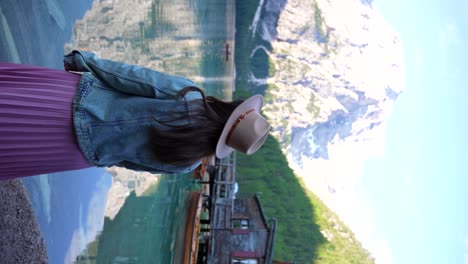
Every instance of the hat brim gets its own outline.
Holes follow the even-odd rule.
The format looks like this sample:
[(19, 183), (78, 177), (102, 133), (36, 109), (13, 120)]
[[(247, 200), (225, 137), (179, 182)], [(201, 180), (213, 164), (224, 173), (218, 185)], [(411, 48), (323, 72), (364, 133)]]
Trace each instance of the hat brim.
[(224, 127), (220, 137), (217, 143), (216, 150), (216, 156), (221, 159), (227, 156), (235, 150), (226, 144), (226, 139), (229, 132), (231, 128), (238, 118), (242, 114), (252, 109), (253, 109), (259, 113), (261, 109), (263, 104), (263, 96), (259, 95), (255, 95), (248, 98), (235, 109), (228, 119)]

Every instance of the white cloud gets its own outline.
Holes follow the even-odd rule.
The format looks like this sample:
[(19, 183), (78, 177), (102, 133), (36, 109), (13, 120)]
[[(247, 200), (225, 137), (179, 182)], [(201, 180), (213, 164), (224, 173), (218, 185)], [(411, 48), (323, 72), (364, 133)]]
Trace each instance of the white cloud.
[(337, 212), (345, 223), (352, 229), (357, 239), (361, 242), (363, 247), (368, 250), (375, 259), (377, 264), (393, 264), (392, 252), (387, 239), (376, 224), (376, 215), (371, 199), (370, 199), (366, 189), (358, 187), (346, 190), (345, 191), (337, 194), (342, 197), (337, 197), (340, 201), (337, 207)]
[[(320, 198), (326, 202), (327, 206), (335, 212), (346, 224), (353, 232), (364, 248), (368, 250), (375, 259), (377, 264), (393, 264), (393, 260), (391, 250), (386, 238), (376, 225), (376, 214), (373, 203), (366, 188), (361, 183), (363, 159), (358, 159), (355, 154), (352, 159), (347, 156), (347, 159), (322, 160), (309, 161), (305, 163), (305, 170), (313, 171), (314, 177), (305, 178), (306, 185), (315, 192)], [(407, 183), (411, 184), (411, 175), (408, 174)], [(330, 192), (330, 186), (334, 191)]]
[[(357, 240), (361, 242), (362, 246), (370, 252), (378, 264), (393, 264), (392, 256), (389, 244), (382, 232), (376, 224), (376, 213), (373, 202), (366, 188), (362, 183), (363, 167), (364, 163), (370, 158), (382, 158), (384, 154), (385, 144), (385, 124), (374, 130), (364, 141), (358, 141), (351, 139), (342, 140), (336, 139), (333, 144), (329, 144), (328, 149), (330, 160), (318, 159), (310, 159), (304, 156), (302, 157), (303, 167), (299, 168), (289, 157), (290, 164), (298, 175), (309, 175), (303, 178), (306, 186), (323, 200), (330, 209), (336, 213), (340, 218), (354, 233)], [(408, 174), (406, 180), (408, 185), (412, 185), (412, 176)]]
[(375, 251), (376, 264), (393, 264), (393, 259), (390, 247), (387, 240), (383, 239), (381, 240), (380, 240)]
[(73, 263), (77, 256), (81, 254), (86, 248), (87, 244), (93, 241), (102, 230), (104, 225), (104, 214), (107, 194), (109, 187), (106, 183), (105, 177), (101, 177), (101, 180), (96, 185), (96, 189), (91, 197), (86, 215), (83, 217), (82, 206), (80, 206), (79, 217), (80, 221), (80, 225), (74, 232), (63, 263)]
[(374, 209), (374, 206), (366, 189), (360, 187), (351, 189), (340, 197), (340, 205), (337, 209), (339, 214), (345, 222), (353, 231), (357, 239), (361, 242), (363, 247), (368, 250), (375, 259), (377, 264), (393, 264), (392, 252), (389, 244), (384, 235), (376, 224), (376, 213)]
[(70, 243), (70, 245), (66, 255), (64, 261), (65, 264), (71, 264), (75, 261), (77, 256), (81, 253), (83, 249), (83, 245), (86, 245), (86, 241), (84, 239), (84, 230), (80, 228), (73, 232), (72, 239)]
[(51, 221), (51, 187), (49, 181), (49, 174), (43, 174), (36, 178), (40, 187), (41, 192), (40, 193), (42, 208), (44, 214), (49, 224)]

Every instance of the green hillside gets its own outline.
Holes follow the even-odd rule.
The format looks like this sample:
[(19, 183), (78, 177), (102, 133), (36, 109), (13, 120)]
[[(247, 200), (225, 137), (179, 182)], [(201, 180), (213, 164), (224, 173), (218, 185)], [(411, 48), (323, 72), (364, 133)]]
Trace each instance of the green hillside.
[(237, 154), (236, 176), (239, 183), (239, 194), (246, 194), (258, 193), (267, 218), (276, 218), (278, 222), (277, 233), (275, 238), (274, 259), (293, 261), (297, 263), (318, 263), (322, 264), (351, 263), (374, 263), (368, 252), (362, 248), (359, 242), (355, 239), (353, 234), (338, 218), (335, 214), (331, 211), (313, 194), (306, 190), (303, 183), (297, 178), (289, 167), (286, 159), (281, 152), (279, 143), (271, 135), (263, 146), (256, 154), (249, 156)]

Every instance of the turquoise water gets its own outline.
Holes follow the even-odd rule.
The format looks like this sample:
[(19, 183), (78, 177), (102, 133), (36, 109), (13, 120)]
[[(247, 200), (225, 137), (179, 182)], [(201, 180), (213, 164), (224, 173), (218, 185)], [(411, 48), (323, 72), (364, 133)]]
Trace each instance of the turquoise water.
[[(164, 175), (151, 178), (155, 181), (142, 193), (141, 186), (146, 182), (137, 177), (114, 177), (106, 170), (99, 168), (28, 177), (21, 180), (27, 189), (39, 223), (45, 237), (50, 263), (171, 263), (178, 254), (176, 250), (185, 222), (188, 193), (196, 187), (190, 175)], [(193, 0), (128, 0), (129, 8), (114, 15), (122, 15), (126, 12), (132, 12), (132, 5), (149, 3), (148, 8), (140, 18), (139, 24), (144, 37), (131, 38), (131, 28), (117, 38), (123, 41), (118, 50), (126, 49), (125, 54), (132, 52), (139, 61), (150, 57), (152, 65), (161, 70), (193, 79), (210, 94), (225, 98), (231, 98), (233, 87), (233, 59), (226, 61), (225, 52), (226, 44), (234, 50), (234, 1), (214, 0), (197, 1)], [(81, 1), (65, 0), (1, 0), (0, 5), (0, 60), (21, 63), (31, 64), (60, 69), (65, 45), (77, 45), (73, 28), (78, 19), (88, 19), (86, 29), (97, 39), (109, 39), (113, 22), (118, 20), (112, 16), (112, 1), (98, 0), (94, 3), (90, 0)], [(107, 23), (108, 32), (98, 30), (101, 25), (90, 26), (93, 18), (85, 16), (85, 12), (93, 8), (106, 12), (97, 23)], [(118, 200), (120, 204), (107, 204)], [(125, 23), (118, 27), (127, 27)], [(111, 217), (105, 215), (113, 212)]]

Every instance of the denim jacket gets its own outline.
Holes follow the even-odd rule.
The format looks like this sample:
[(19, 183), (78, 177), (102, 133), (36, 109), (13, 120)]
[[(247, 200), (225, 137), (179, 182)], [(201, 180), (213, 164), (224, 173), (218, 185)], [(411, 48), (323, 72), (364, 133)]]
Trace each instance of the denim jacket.
[[(198, 92), (189, 92), (182, 98), (174, 98), (178, 91), (187, 86), (196, 86), (193, 82), (187, 79), (162, 73), (138, 66), (101, 59), (91, 52), (79, 51), (75, 50), (64, 57), (64, 65), (67, 70), (83, 72), (78, 89), (73, 102), (73, 120), (78, 143), (86, 159), (96, 166), (119, 166), (138, 171), (146, 171), (154, 173), (183, 173), (191, 171), (198, 166), (199, 162), (187, 167), (182, 167), (161, 163), (154, 157), (151, 141), (151, 131), (155, 128), (166, 130), (169, 122), (173, 125), (187, 124), (190, 120), (187, 101), (202, 98)], [(171, 113), (175, 110), (186, 115), (176, 121), (169, 121), (175, 119)]]

